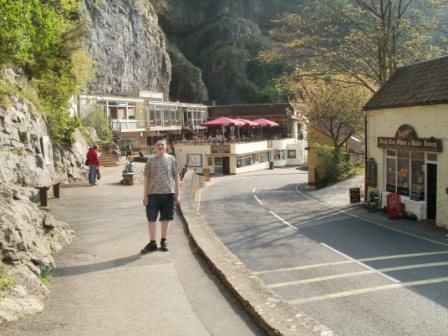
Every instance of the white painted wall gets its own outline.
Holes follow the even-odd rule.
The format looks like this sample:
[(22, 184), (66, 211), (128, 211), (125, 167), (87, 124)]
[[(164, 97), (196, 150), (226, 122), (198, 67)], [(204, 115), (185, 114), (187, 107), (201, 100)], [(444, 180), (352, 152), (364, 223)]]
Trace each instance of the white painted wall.
[[(442, 140), (442, 152), (437, 153), (437, 202), (436, 225), (443, 227), (448, 228), (448, 195), (446, 191), (448, 185), (448, 104), (442, 105), (433, 105), (391, 109), (373, 110), (368, 112), (367, 138), (368, 150), (368, 157), (374, 157), (377, 162), (378, 172), (378, 189), (381, 193), (385, 191), (385, 150), (377, 147), (377, 141), (378, 137), (394, 137), (397, 130), (402, 124), (407, 124), (413, 127), (419, 138), (427, 138), (434, 137)], [(421, 209), (421, 205), (410, 205), (411, 208), (417, 208)], [(407, 203), (416, 201), (408, 200), (404, 199)]]

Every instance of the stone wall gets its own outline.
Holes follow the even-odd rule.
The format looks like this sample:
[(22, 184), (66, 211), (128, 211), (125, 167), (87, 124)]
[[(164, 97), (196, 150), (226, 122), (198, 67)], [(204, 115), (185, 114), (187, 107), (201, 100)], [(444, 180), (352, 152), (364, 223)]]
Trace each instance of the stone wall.
[[(48, 131), (45, 119), (36, 109), (32, 103), (18, 94), (2, 95), (0, 107), (0, 253), (0, 324), (17, 319), (22, 316), (35, 313), (43, 309), (42, 299), (49, 292), (41, 278), (42, 274), (54, 265), (52, 254), (74, 239), (74, 232), (64, 223), (56, 220), (49, 212), (41, 210), (38, 206), (38, 190), (33, 186), (44, 185), (55, 179), (61, 179), (65, 181), (86, 179), (87, 174), (83, 162), (87, 150), (87, 146), (80, 133), (77, 133), (78, 142), (74, 146), (68, 147), (54, 146), (51, 155), (45, 154), (44, 138), (48, 137)], [(7, 70), (0, 79), (12, 81), (19, 89), (20, 85), (16, 80), (14, 72)], [(53, 156), (52, 163), (47, 161)]]

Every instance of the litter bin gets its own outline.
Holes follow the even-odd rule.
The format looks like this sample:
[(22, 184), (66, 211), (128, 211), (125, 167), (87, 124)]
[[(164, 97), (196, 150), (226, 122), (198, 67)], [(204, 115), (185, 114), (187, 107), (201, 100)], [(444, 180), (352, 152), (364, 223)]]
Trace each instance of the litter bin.
[(274, 162), (273, 161), (269, 161), (269, 169), (271, 169), (271, 171), (274, 167)]
[(402, 217), (401, 206), (401, 199), (400, 194), (396, 193), (391, 193), (387, 195), (387, 216), (390, 218), (398, 218)]
[(203, 168), (203, 176), (205, 181), (210, 181), (210, 169), (208, 168)]

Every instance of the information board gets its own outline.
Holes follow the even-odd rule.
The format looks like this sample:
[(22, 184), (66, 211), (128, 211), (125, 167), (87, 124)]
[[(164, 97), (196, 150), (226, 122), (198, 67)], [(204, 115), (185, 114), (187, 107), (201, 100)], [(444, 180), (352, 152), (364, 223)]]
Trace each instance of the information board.
[(354, 188), (350, 188), (349, 191), (350, 203), (359, 203), (361, 200), (360, 188), (358, 187)]

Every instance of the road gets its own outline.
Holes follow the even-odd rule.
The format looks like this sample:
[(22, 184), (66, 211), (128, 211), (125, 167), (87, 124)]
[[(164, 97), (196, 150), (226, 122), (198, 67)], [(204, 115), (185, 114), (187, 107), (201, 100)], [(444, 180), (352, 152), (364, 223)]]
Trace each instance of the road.
[(393, 221), (387, 218), (384, 213), (372, 214), (358, 207), (340, 211), (327, 204), (311, 199), (298, 188), (306, 179), (306, 174), (298, 170), (289, 169), (275, 169), (271, 171), (257, 172), (237, 176), (216, 178), (202, 191), (200, 212), (219, 237), (234, 254), (272, 289), (302, 312), (306, 313), (340, 335), (446, 335), (448, 328), (448, 241), (445, 231), (428, 228), (421, 223), (403, 220)]

